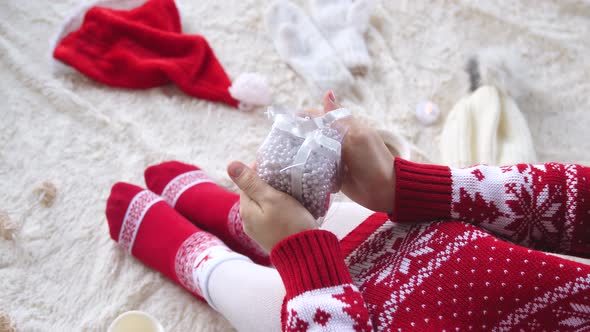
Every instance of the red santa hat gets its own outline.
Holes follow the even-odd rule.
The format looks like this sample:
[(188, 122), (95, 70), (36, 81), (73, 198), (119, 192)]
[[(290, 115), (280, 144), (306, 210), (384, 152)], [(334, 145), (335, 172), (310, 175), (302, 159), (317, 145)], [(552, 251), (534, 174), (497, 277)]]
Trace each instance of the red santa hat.
[(150, 88), (167, 84), (172, 82), (187, 94), (199, 98), (225, 103), (241, 109), (249, 109), (259, 105), (267, 105), (271, 103), (271, 91), (263, 77), (252, 73), (243, 74), (232, 83), (204, 36), (183, 34), (179, 12), (173, 0), (99, 0), (80, 8), (65, 23), (54, 42), (53, 57), (95, 80), (109, 86), (136, 89)]

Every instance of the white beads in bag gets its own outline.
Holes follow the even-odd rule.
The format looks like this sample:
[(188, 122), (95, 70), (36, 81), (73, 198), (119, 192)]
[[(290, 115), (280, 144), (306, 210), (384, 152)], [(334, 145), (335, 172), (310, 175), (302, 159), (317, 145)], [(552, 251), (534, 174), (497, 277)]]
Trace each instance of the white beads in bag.
[(274, 188), (289, 194), (299, 200), (302, 205), (307, 208), (314, 218), (318, 219), (325, 216), (330, 204), (330, 196), (339, 190), (340, 184), (340, 166), (342, 133), (330, 126), (334, 121), (349, 115), (348, 111), (344, 109), (338, 109), (321, 118), (303, 118), (290, 114), (282, 114), (273, 117), (275, 121), (271, 130), (257, 154), (257, 173), (263, 180)]

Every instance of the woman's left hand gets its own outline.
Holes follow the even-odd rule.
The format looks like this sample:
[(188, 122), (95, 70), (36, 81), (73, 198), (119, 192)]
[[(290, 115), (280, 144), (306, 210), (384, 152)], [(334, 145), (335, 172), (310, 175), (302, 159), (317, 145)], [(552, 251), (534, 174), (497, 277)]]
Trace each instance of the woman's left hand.
[(240, 212), (244, 225), (245, 232), (266, 250), (270, 252), (275, 245), (283, 239), (289, 236), (300, 232), (317, 228), (314, 218), (298, 201), (289, 195), (273, 188), (257, 176), (256, 172), (240, 162), (233, 161), (228, 167), (228, 173), (231, 178), (241, 190), (240, 199)]

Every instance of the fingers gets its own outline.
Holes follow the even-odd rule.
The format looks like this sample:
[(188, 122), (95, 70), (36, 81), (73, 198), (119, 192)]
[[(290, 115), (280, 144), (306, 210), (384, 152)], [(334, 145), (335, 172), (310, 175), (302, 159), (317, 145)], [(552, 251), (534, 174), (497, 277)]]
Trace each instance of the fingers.
[(310, 108), (306, 109), (302, 112), (298, 114), (299, 116), (306, 117), (310, 117), (314, 118), (323, 116), (325, 114), (323, 111), (313, 108)]
[(323, 96), (322, 98), (323, 110), (319, 110), (314, 108), (309, 108), (298, 114), (298, 115), (302, 116), (319, 117), (329, 112), (337, 109), (341, 107), (337, 101), (334, 93), (332, 90), (328, 90)]
[(326, 113), (334, 110), (340, 108), (340, 106), (336, 99), (334, 92), (331, 89), (324, 94), (322, 100), (324, 111), (324, 113)]
[(270, 187), (262, 180), (258, 177), (255, 171), (238, 161), (233, 161), (228, 167), (227, 171), (232, 180), (246, 195), (259, 205), (263, 201), (268, 194)]
[(371, 129), (359, 123), (354, 122), (350, 124), (342, 145), (342, 158), (352, 174), (359, 174), (363, 172), (363, 168), (369, 167), (368, 163), (375, 162), (375, 158), (381, 159), (383, 152), (384, 144), (378, 135)]
[(252, 228), (251, 222), (259, 217), (260, 207), (247, 195), (243, 191), (240, 194), (240, 208), (239, 212), (242, 220), (244, 229), (249, 236)]

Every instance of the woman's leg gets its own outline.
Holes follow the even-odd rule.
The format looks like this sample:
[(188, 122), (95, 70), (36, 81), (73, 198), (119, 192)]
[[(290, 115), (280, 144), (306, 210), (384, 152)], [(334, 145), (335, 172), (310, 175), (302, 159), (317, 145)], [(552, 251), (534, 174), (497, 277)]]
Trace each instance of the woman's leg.
[[(281, 331), (280, 313), (285, 291), (281, 278), (276, 270), (249, 262), (236, 260), (222, 263), (212, 272), (208, 289), (213, 304), (222, 315), (235, 327), (240, 331)], [(332, 231), (341, 239), (374, 212), (354, 203), (335, 203), (328, 212), (322, 228)]]
[(209, 285), (209, 292), (214, 307), (239, 331), (281, 331), (280, 315), (283, 299), (285, 295), (285, 288), (279, 274), (275, 269), (255, 264), (251, 262), (237, 260), (224, 262), (217, 267), (212, 273)]
[(334, 203), (326, 215), (325, 220), (321, 227), (332, 232), (340, 239), (344, 237), (375, 212), (367, 209), (356, 203), (350, 202), (340, 202), (338, 203)]
[[(238, 212), (238, 195), (228, 192), (212, 183), (198, 167), (177, 162), (167, 162), (149, 167), (144, 174), (149, 189), (160, 195), (181, 214), (197, 226), (206, 230), (219, 238), (235, 250), (251, 258), (256, 262), (265, 264), (268, 260), (268, 254), (260, 255), (256, 249), (257, 243), (253, 245), (246, 240), (252, 241), (243, 231)], [(213, 307), (229, 320), (232, 325), (241, 331), (273, 331), (281, 329), (280, 314), (285, 291), (281, 278), (275, 269), (255, 264), (248, 261), (227, 260), (220, 263), (211, 270), (206, 287), (208, 298)], [(371, 212), (353, 203), (336, 203), (328, 212), (325, 227), (341, 238), (368, 216)]]

